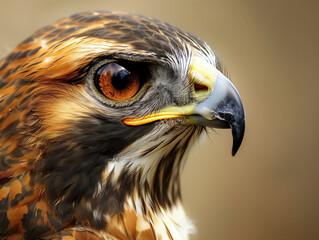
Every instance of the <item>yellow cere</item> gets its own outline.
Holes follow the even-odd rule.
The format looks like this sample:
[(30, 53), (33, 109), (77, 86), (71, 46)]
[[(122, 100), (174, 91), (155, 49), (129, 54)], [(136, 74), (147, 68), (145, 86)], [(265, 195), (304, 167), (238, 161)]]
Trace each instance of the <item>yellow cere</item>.
[(194, 98), (198, 101), (202, 101), (206, 99), (212, 92), (212, 90), (214, 86), (216, 77), (217, 77), (219, 71), (216, 68), (216, 67), (209, 63), (204, 59), (198, 56), (194, 56), (188, 73), (190, 79), (193, 84), (198, 84), (206, 86), (209, 89), (205, 91), (195, 91), (195, 89), (193, 89)]

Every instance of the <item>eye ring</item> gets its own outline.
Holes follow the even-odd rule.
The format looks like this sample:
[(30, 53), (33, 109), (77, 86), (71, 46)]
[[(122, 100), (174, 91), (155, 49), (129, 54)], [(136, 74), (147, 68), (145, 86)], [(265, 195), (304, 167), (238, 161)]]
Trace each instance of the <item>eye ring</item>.
[(149, 77), (149, 72), (148, 63), (135, 61), (111, 59), (105, 59), (107, 60), (101, 61), (92, 67), (88, 76), (89, 80), (87, 81), (89, 89), (91, 89), (93, 94), (101, 101), (106, 104), (117, 107), (121, 107), (130, 105), (142, 96), (142, 94), (150, 84), (147, 80)]

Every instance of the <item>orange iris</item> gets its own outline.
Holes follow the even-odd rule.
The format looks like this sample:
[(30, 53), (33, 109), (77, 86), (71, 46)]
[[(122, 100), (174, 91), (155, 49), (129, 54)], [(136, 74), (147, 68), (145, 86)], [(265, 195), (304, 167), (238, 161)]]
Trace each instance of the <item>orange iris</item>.
[(116, 63), (112, 62), (112, 63), (107, 64), (100, 68), (98, 72), (98, 85), (100, 89), (101, 93), (102, 93), (108, 98), (112, 100), (116, 100), (120, 101), (126, 100), (131, 98), (139, 91), (140, 87), (140, 81), (139, 77), (137, 73), (133, 71), (131, 72), (122, 66)]

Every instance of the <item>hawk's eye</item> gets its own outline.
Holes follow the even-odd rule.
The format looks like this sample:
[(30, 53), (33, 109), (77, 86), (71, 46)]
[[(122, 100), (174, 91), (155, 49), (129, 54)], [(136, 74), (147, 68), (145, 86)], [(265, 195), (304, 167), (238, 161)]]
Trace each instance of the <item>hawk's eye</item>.
[(133, 97), (139, 91), (141, 87), (141, 83), (140, 78), (137, 72), (131, 69), (129, 70), (123, 66), (115, 62), (110, 62), (100, 67), (97, 71), (95, 77), (94, 83), (97, 90), (106, 97), (111, 100), (115, 100), (120, 101), (127, 100)]

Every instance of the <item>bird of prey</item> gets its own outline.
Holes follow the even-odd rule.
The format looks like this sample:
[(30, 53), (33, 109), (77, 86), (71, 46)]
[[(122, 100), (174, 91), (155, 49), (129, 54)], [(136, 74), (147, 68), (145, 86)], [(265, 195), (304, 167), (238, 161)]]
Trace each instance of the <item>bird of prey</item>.
[(233, 85), (223, 73), (219, 59), (204, 41), (164, 22), (152, 18), (117, 12), (92, 11), (76, 14), (58, 21), (39, 30), (20, 44), (0, 62), (0, 239), (122, 239), (187, 239), (192, 226), (185, 214), (181, 203), (180, 182), (180, 172), (191, 146), (209, 128), (231, 128), (233, 139), (232, 155), (236, 153), (243, 139), (245, 124), (244, 109), (239, 94)]

